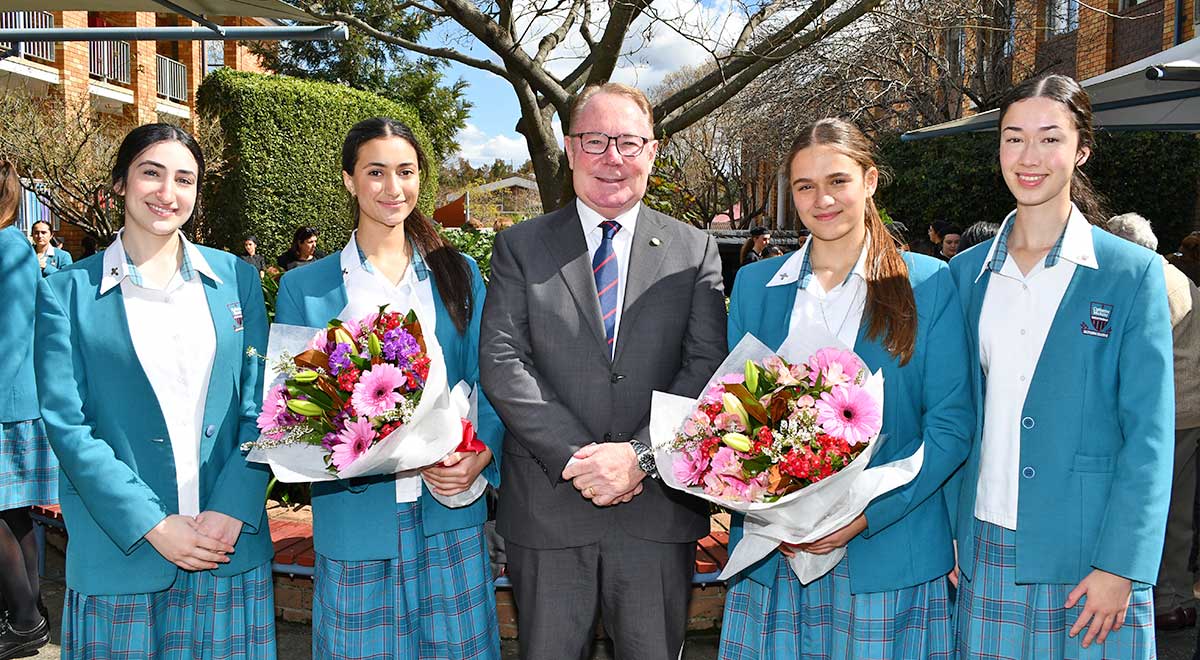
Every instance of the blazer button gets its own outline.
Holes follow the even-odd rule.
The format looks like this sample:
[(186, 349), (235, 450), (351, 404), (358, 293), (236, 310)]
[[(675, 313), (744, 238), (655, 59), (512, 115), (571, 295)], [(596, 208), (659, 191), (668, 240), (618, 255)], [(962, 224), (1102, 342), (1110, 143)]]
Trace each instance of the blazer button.
[(209, 424), (205, 429), (205, 436), (210, 438), (215, 434), (216, 430), (216, 426)]
[(610, 377), (610, 382), (616, 383), (624, 379), (625, 377), (624, 375), (616, 373), (612, 373)]
[(153, 438), (152, 437), (151, 442), (159, 443), (163, 443), (165, 439), (159, 438)]
[(1035, 423), (1033, 418), (1028, 416), (1021, 419), (1021, 424), (1024, 429), (1031, 429), (1035, 427)]
[(1037, 474), (1034, 468), (1030, 466), (1027, 466), (1022, 469), (1022, 477), (1029, 479), (1033, 478)]

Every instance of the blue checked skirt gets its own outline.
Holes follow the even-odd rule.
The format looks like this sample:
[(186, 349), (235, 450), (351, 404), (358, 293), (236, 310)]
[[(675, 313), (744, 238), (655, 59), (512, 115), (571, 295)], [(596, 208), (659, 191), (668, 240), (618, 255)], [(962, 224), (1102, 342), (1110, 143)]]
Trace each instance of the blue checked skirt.
[(1139, 660), (1156, 658), (1156, 649), (1151, 591), (1148, 587), (1134, 590), (1123, 627), (1117, 632), (1110, 632), (1103, 646), (1094, 642), (1087, 650), (1081, 646), (1086, 630), (1071, 639), (1068, 632), (1082, 610), (1083, 602), (1068, 610), (1062, 607), (1075, 584), (1016, 584), (1015, 553), (1015, 532), (996, 525), (975, 520), (975, 564), (971, 573), (973, 580), (960, 582), (957, 616), (957, 645), (960, 659), (1049, 658), (1068, 660)]
[(44, 506), (58, 504), (58, 463), (48, 443), (41, 418), (23, 421), (0, 423), (0, 511), (38, 505)]
[(86, 596), (72, 590), (67, 591), (63, 615), (61, 659), (71, 660), (274, 660), (276, 656), (273, 586), (270, 562), (238, 576), (218, 577), (209, 572), (180, 571), (171, 589), (155, 593), (103, 596)]
[(399, 523), (399, 559), (367, 561), (337, 561), (318, 555), (315, 568), (313, 611), (313, 657), (346, 660), (464, 660), (473, 659), (500, 660), (499, 632), (494, 590), (482, 526), (451, 531), (427, 537), (423, 534), (419, 503), (397, 503)]
[(845, 557), (830, 573), (804, 587), (785, 561), (780, 562), (774, 585), (769, 588), (744, 577), (733, 584), (726, 597), (719, 654), (720, 660), (789, 660), (802, 658), (816, 660), (882, 659), (903, 660), (934, 658), (949, 660), (953, 657), (953, 632), (945, 577), (913, 587), (884, 592), (851, 594), (848, 561)]

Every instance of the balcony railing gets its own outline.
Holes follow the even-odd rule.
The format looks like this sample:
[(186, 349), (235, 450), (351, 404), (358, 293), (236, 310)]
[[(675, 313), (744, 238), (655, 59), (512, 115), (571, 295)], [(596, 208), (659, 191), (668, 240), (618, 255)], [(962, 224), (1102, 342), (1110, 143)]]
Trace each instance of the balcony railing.
[(161, 55), (156, 55), (157, 77), (156, 86), (158, 96), (179, 103), (187, 103), (187, 71), (185, 66), (181, 63)]
[(89, 73), (92, 77), (105, 82), (127, 85), (131, 83), (131, 59), (129, 42), (119, 41), (112, 42), (89, 42)]
[[(40, 11), (20, 11), (16, 12), (0, 12), (0, 29), (22, 29), (51, 28), (55, 27), (53, 16), (50, 12)], [(36, 59), (51, 62), (55, 61), (56, 44), (51, 42), (17, 43), (0, 42), (0, 57), (11, 56)]]

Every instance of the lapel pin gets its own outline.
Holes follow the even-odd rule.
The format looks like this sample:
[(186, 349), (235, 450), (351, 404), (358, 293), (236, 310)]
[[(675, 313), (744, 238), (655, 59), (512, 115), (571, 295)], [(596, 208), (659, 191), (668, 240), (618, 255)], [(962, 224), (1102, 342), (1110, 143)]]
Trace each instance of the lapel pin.
[(118, 268), (114, 267), (110, 269), (110, 272), (111, 276), (115, 276), (114, 277), (118, 275)]
[(652, 237), (649, 242), (650, 246), (656, 247), (661, 246), (662, 242), (658, 237)]

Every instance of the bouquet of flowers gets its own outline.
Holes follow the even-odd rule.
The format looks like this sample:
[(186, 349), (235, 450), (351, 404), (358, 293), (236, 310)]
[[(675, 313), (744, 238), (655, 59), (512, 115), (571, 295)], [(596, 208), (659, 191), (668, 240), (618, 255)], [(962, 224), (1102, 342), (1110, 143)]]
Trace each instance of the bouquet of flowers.
[(272, 324), (267, 361), (276, 377), (266, 379), (263, 408), (258, 419), (260, 439), (250, 444), (248, 460), (270, 464), (278, 480), (287, 482), (318, 481), (414, 471), (438, 462), (454, 451), (483, 451), (470, 422), (465, 382), (450, 392), (439, 345), (423, 335), (419, 321), (412, 311), (402, 314), (388, 311), (384, 306), (376, 313), (345, 321), (335, 319), (323, 330), (277, 324)]
[(882, 407), (864, 387), (870, 373), (854, 353), (833, 347), (821, 348), (803, 364), (793, 364), (775, 354), (758, 361), (747, 358), (741, 374), (728, 374), (707, 390), (672, 442), (674, 475), (683, 485), (700, 487), (709, 495), (738, 502), (771, 502), (836, 474), (857, 458), (878, 435), (882, 425)]
[[(880, 372), (870, 373), (863, 362), (828, 332), (808, 330), (802, 337), (790, 337), (776, 353), (749, 334), (741, 340), (711, 379), (698, 400), (655, 391), (652, 402), (650, 433), (659, 472), (666, 484), (746, 515), (743, 540), (734, 548), (721, 578), (728, 578), (768, 555), (782, 543), (799, 544), (818, 540), (850, 523), (878, 496), (911, 481), (920, 470), (924, 447), (908, 458), (868, 469), (871, 458), (882, 442), (883, 378)], [(845, 553), (843, 548), (823, 556), (798, 551), (788, 562), (804, 584), (832, 570)]]

